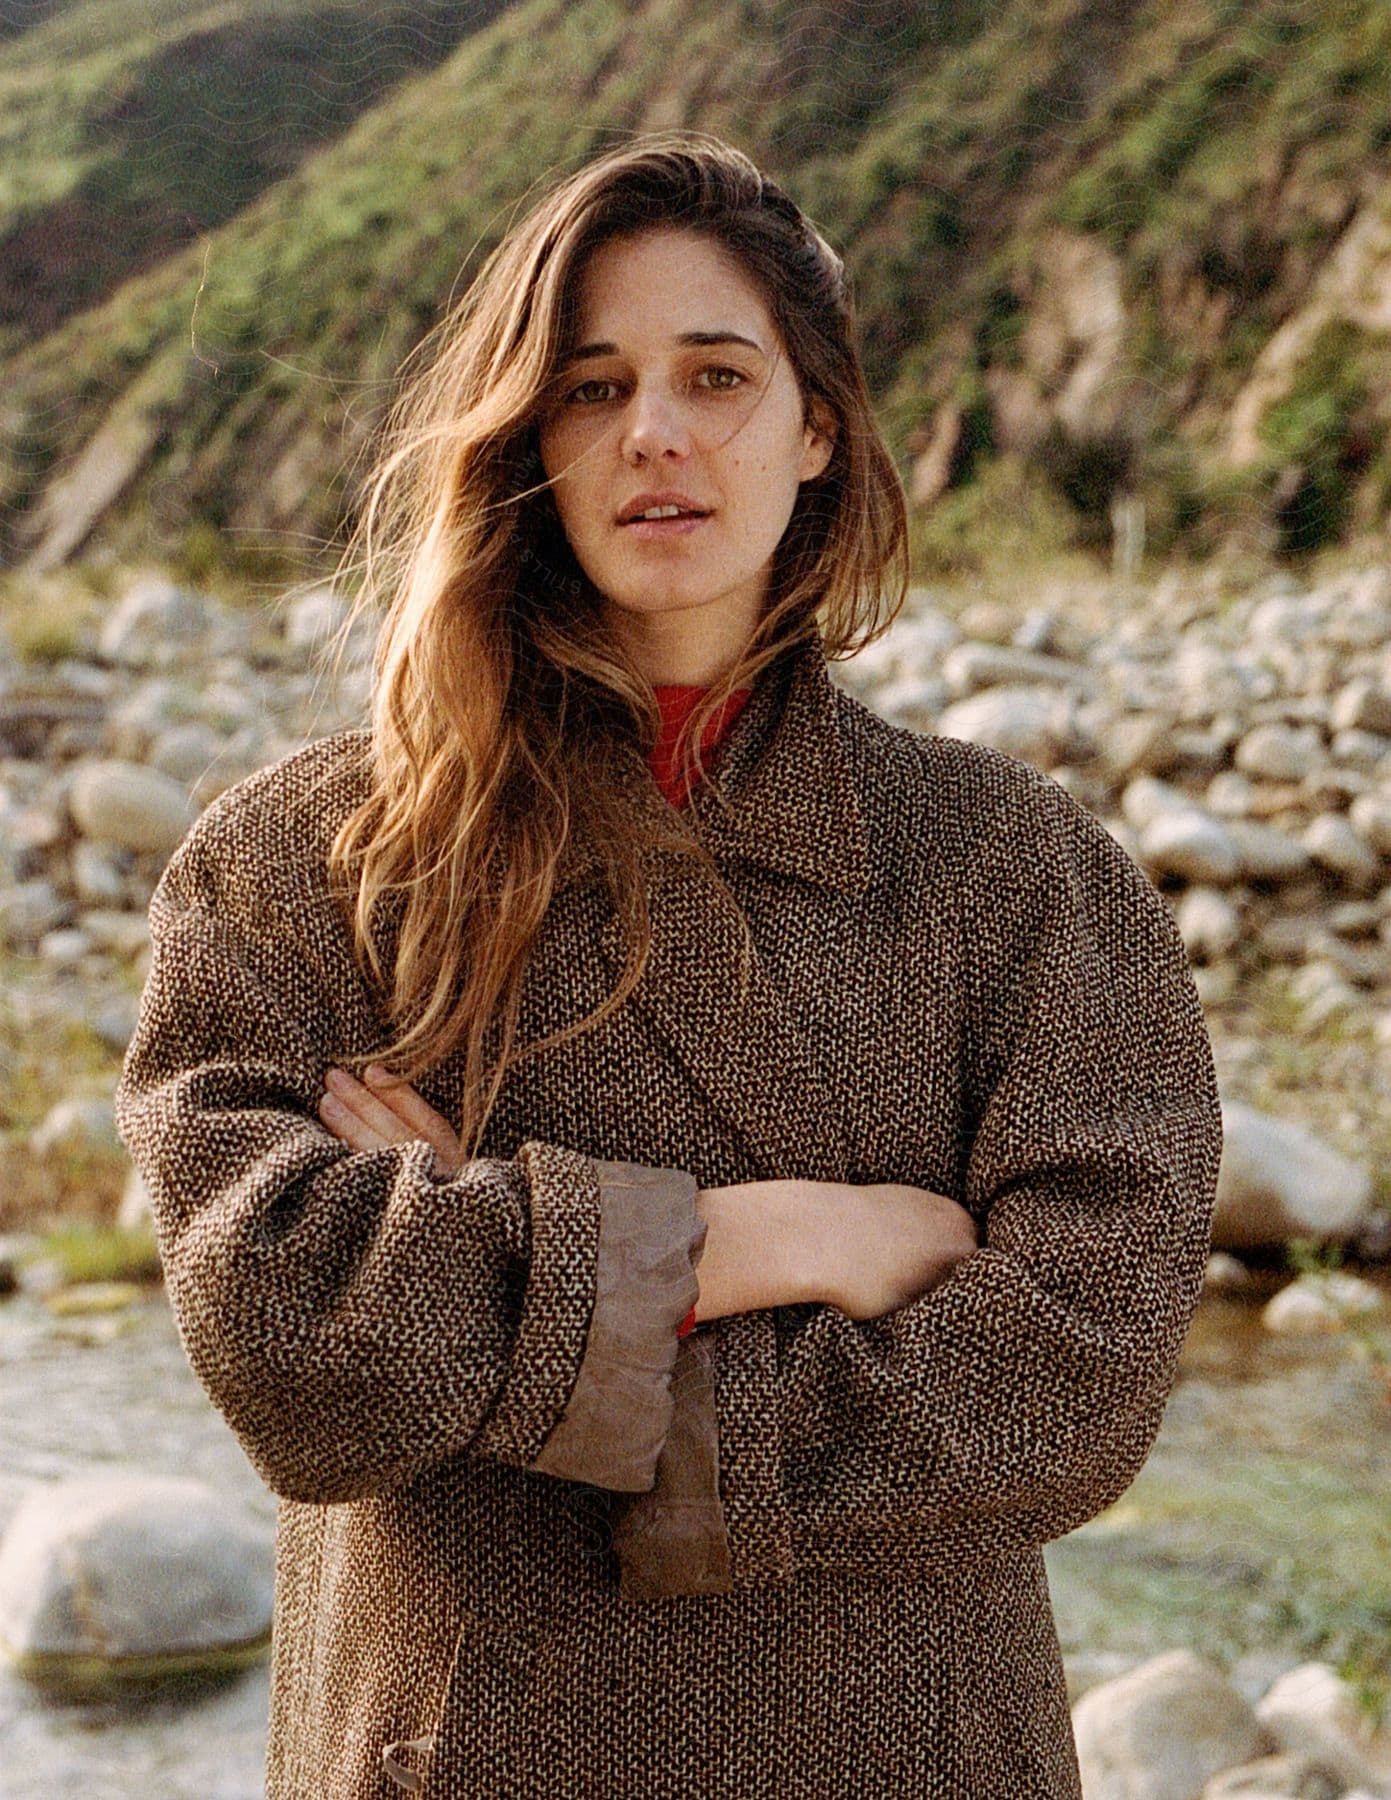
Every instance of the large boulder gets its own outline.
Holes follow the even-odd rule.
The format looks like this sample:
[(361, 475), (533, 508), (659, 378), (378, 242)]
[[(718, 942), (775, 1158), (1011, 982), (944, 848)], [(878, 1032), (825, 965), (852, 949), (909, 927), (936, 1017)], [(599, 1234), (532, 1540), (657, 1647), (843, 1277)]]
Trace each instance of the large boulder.
[(0, 1652), (20, 1675), (43, 1685), (72, 1691), (190, 1672), (214, 1672), (260, 1660), (267, 1647), (273, 1608), (273, 1541), (268, 1531), (196, 1479), (105, 1469), (32, 1488), (15, 1511), (0, 1545)]
[(1257, 1718), (1283, 1751), (1316, 1759), (1350, 1786), (1361, 1785), (1381, 1795), (1391, 1793), (1391, 1729), (1375, 1729), (1359, 1703), (1353, 1687), (1326, 1663), (1308, 1662), (1288, 1671), (1273, 1683), (1255, 1707)]
[(206, 652), (215, 635), (217, 605), (207, 597), (193, 593), (161, 574), (146, 574), (132, 580), (117, 604), (106, 615), (100, 632), (99, 647), (105, 660), (129, 668), (164, 668)]
[(1162, 1654), (1084, 1693), (1073, 1709), (1073, 1724), (1085, 1800), (1196, 1800), (1210, 1777), (1274, 1748), (1251, 1706), (1218, 1665), (1185, 1649)]
[(1238, 1100), (1222, 1100), (1223, 1145), (1212, 1231), (1214, 1248), (1239, 1249), (1282, 1244), (1294, 1237), (1344, 1241), (1354, 1236), (1365, 1222), (1373, 1187), (1370, 1171), (1338, 1153), (1303, 1126), (1262, 1112)]
[(937, 735), (980, 743), (1041, 767), (1078, 759), (1095, 748), (1080, 730), (1071, 700), (1063, 689), (1048, 686), (1007, 684), (987, 687), (944, 708), (936, 724)]
[(171, 854), (184, 838), (198, 814), (185, 787), (160, 771), (116, 758), (85, 762), (71, 773), (66, 800), (74, 825), (82, 837), (116, 845), (133, 851)]

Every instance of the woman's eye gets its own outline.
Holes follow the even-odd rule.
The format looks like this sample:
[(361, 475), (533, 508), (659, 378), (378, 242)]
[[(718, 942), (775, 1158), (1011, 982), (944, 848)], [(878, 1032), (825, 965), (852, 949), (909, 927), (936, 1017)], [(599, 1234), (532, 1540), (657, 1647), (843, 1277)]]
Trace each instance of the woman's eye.
[[(711, 386), (707, 387), (705, 391), (726, 392), (736, 391), (738, 387), (747, 384), (748, 378), (742, 371), (723, 365), (710, 365), (699, 371), (699, 376), (733, 377), (732, 381), (718, 380)], [(571, 389), (565, 398), (567, 404), (576, 402), (581, 405), (601, 404), (605, 395), (585, 399), (585, 389), (608, 388), (616, 385), (611, 378), (590, 378)]]
[[(747, 378), (738, 370), (720, 365), (701, 372), (719, 376), (734, 376), (736, 384), (743, 384)], [(731, 387), (726, 387), (723, 391), (732, 391)]]

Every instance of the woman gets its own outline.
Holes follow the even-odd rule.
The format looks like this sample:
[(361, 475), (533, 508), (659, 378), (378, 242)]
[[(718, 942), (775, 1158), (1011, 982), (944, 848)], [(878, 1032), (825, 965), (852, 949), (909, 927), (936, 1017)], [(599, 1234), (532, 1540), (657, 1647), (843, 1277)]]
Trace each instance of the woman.
[(906, 587), (904, 494), (868, 407), (841, 263), (794, 205), (740, 153), (707, 136), (662, 132), (608, 152), (555, 186), (491, 256), (391, 416), (361, 529), (363, 603), (383, 601), (371, 729), (336, 733), (241, 782), (208, 807), (167, 866), (151, 903), (152, 966), (115, 1102), (118, 1126), (149, 1186), (170, 1296), (191, 1365), (280, 1502), (268, 1795), (684, 1799), (835, 1794), (1061, 1800), (1081, 1791), (1042, 1548), (1125, 1490), (1153, 1443), (1202, 1279), (1221, 1141), (1216, 1082), (1200, 1006), (1167, 908), (1102, 827), (1050, 778), (995, 750), (891, 727), (829, 681), (828, 661), (886, 629)]

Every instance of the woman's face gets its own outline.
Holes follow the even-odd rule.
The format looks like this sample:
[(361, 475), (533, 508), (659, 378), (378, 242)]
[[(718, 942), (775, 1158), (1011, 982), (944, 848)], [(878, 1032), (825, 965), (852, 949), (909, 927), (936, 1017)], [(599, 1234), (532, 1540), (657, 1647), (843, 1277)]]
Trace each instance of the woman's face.
[[(577, 353), (564, 364), (540, 424), (539, 450), (575, 558), (605, 599), (607, 618), (651, 680), (705, 685), (730, 665), (758, 622), (772, 557), (790, 519), (800, 483), (824, 471), (833, 447), (803, 416), (798, 384), (766, 306), (737, 263), (711, 239), (675, 228), (660, 228), (603, 245), (589, 260), (580, 284)], [(624, 511), (644, 493), (675, 491), (706, 516), (656, 526), (621, 522)]]

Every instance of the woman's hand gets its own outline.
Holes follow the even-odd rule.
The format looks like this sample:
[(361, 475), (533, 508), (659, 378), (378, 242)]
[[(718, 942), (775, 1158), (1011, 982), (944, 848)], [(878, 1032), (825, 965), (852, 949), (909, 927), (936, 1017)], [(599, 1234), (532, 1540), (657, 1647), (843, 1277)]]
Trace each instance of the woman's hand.
[(808, 1302), (828, 1303), (858, 1321), (893, 1311), (937, 1285), (981, 1243), (972, 1214), (945, 1195), (907, 1184), (852, 1184), (776, 1178), (701, 1190), (696, 1204), (709, 1229), (698, 1269), (697, 1323), (733, 1313)]
[(435, 1173), (444, 1178), (454, 1175), (462, 1164), (462, 1144), (447, 1120), (427, 1104), (409, 1084), (374, 1065), (368, 1065), (366, 1086), (341, 1069), (330, 1069), (327, 1078), (328, 1093), (320, 1100), (318, 1111), (323, 1123), (333, 1134), (357, 1150), (371, 1150), (411, 1140), (427, 1141), (435, 1149)]
[(840, 1184), (809, 1183), (814, 1204), (819, 1201), (821, 1224), (817, 1242), (822, 1259), (819, 1298), (859, 1321), (892, 1312), (941, 1284), (959, 1262), (981, 1246), (974, 1215), (947, 1196), (913, 1185), (888, 1183), (851, 1187)]

